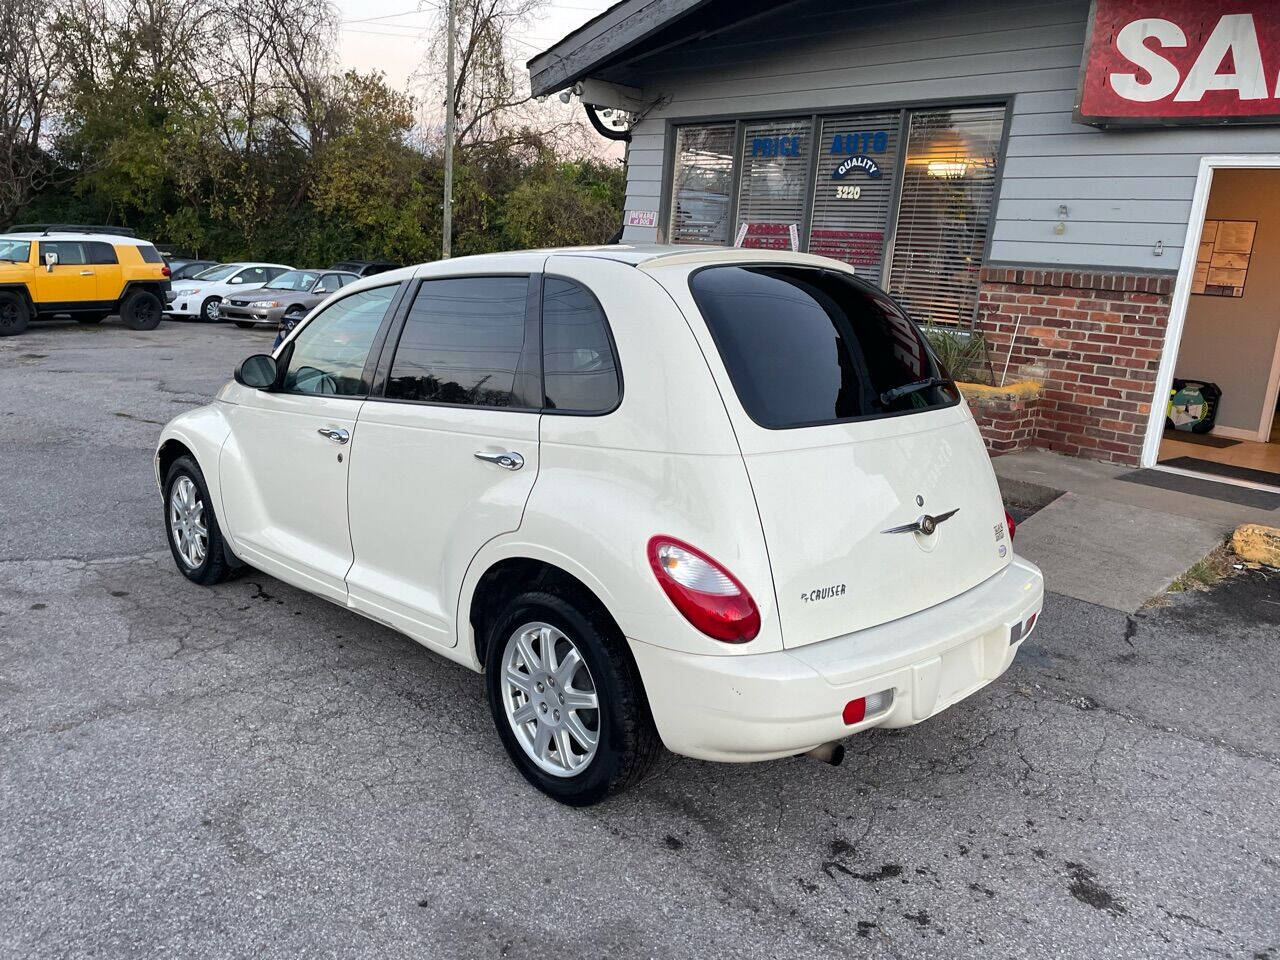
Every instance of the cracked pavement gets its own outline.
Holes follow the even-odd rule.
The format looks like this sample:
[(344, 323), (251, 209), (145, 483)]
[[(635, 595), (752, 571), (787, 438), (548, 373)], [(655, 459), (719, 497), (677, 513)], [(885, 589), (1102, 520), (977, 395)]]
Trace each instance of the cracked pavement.
[(270, 333), (172, 323), (142, 334), (109, 322), (97, 328), (52, 323), (0, 342), (0, 440), (4, 454), (0, 550), (0, 957), (583, 957), (1280, 957), (1280, 577), (1257, 571), (1131, 616), (1051, 594), (1037, 629), (1003, 679), (922, 726), (855, 737), (840, 769), (798, 759), (742, 767), (665, 757), (651, 780), (589, 811), (562, 808), (532, 791), (509, 764), (492, 730), (479, 677), (358, 616), (257, 573), (213, 589), (197, 588), (178, 575), (166, 550), (150, 457), (161, 422), (212, 394), (240, 358), (269, 344)]

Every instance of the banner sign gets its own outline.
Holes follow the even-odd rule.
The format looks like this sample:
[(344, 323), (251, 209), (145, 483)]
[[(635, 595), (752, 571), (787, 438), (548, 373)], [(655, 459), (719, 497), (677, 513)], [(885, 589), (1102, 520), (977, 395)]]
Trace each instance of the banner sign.
[(814, 228), (811, 232), (809, 252), (815, 254), (834, 258), (855, 266), (878, 266), (884, 241), (884, 233), (879, 231), (828, 229)]
[(794, 223), (744, 223), (740, 224), (735, 240), (734, 247), (797, 251), (799, 247), (798, 225)]
[(1280, 123), (1280, 4), (1274, 0), (1093, 0), (1076, 98), (1075, 121), (1102, 127), (1165, 125), (1216, 125), (1236, 123)]

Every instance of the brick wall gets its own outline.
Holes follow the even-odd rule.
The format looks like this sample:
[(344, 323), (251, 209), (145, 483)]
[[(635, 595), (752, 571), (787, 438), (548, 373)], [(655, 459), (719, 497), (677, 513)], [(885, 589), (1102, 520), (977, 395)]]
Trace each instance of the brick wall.
[(999, 377), (1009, 356), (1009, 380), (1030, 376), (1042, 381), (1044, 386), (1033, 445), (1076, 456), (1128, 464), (1139, 461), (1164, 340), (1174, 280), (1173, 276), (1075, 272), (990, 266), (983, 269), (976, 326), (988, 343), (991, 361)]
[(1039, 384), (1020, 383), (1007, 390), (979, 384), (962, 383), (960, 386), (981, 433), (987, 449), (993, 454), (1013, 452), (1034, 445), (1039, 426), (1041, 391)]

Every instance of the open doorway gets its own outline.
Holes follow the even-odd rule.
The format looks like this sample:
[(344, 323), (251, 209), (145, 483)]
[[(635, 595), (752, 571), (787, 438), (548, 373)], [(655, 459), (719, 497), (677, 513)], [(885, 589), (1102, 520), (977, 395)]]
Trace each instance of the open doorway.
[[(1255, 486), (1280, 488), (1280, 266), (1280, 168), (1243, 168), (1211, 169), (1206, 200), (1194, 209), (1203, 210), (1198, 243), (1185, 254), (1177, 290), (1186, 304), (1179, 341), (1171, 323), (1170, 348), (1176, 351), (1168, 384), (1166, 417), (1152, 458), (1159, 467)], [(1198, 230), (1188, 230), (1189, 245)]]

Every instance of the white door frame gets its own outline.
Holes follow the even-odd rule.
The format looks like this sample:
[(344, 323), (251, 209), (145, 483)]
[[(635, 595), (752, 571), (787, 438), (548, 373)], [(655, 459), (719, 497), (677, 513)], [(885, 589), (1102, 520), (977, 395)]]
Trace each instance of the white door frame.
[[(1142, 450), (1141, 465), (1148, 468), (1156, 465), (1165, 421), (1169, 395), (1176, 365), (1192, 286), (1197, 255), (1215, 169), (1255, 169), (1280, 168), (1280, 154), (1260, 154), (1256, 155), (1208, 155), (1201, 158), (1182, 255), (1171, 304), (1163, 350), (1152, 400), (1148, 426)], [(1276, 368), (1273, 364), (1270, 387), (1267, 394), (1269, 407), (1264, 413), (1262, 424), (1270, 424), (1278, 387)]]

